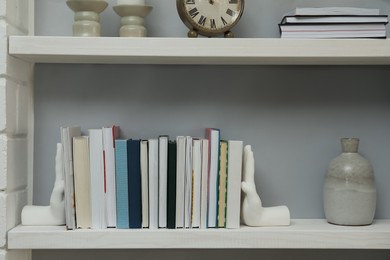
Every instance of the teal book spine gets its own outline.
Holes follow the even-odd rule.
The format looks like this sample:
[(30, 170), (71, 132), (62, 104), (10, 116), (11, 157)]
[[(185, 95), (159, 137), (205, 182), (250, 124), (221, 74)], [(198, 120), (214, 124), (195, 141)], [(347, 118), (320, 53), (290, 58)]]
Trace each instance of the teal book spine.
[(116, 193), (117, 215), (117, 229), (129, 229), (129, 215), (128, 192), (128, 180), (127, 145), (127, 140), (115, 140), (115, 157), (116, 179)]

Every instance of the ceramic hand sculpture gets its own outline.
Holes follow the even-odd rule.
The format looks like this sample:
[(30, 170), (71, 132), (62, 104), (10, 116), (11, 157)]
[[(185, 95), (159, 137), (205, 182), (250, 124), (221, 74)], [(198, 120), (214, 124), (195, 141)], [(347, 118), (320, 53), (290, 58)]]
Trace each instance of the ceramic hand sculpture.
[(62, 145), (58, 142), (55, 162), (55, 166), (56, 176), (53, 190), (50, 199), (50, 206), (25, 206), (22, 211), (21, 217), (22, 225), (33, 225), (37, 226), (46, 225), (65, 225), (65, 212), (64, 189), (64, 183), (62, 171), (63, 162), (62, 161)]
[(250, 226), (284, 226), (290, 224), (290, 214), (289, 210), (286, 206), (264, 207), (262, 205), (261, 199), (257, 193), (254, 180), (254, 158), (252, 150), (250, 145), (246, 145), (244, 149), (244, 160), (243, 175), (242, 190), (244, 193), (244, 197), (242, 203), (242, 221), (245, 225)]

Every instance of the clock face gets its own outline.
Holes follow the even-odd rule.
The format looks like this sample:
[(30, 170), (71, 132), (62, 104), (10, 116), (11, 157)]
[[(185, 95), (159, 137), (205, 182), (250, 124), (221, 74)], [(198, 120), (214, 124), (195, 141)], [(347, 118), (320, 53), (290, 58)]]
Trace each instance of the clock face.
[(218, 34), (229, 31), (239, 20), (243, 12), (244, 4), (244, 0), (177, 0), (177, 6), (180, 17), (189, 28), (197, 31), (201, 34), (208, 36), (212, 36)]

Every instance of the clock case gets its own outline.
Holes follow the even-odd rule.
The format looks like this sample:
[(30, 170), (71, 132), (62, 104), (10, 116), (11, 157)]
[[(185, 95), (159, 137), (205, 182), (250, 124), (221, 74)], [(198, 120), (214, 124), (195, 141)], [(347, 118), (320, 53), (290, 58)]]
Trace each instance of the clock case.
[(233, 38), (234, 34), (230, 31), (239, 21), (240, 20), (243, 13), (245, 4), (245, 0), (241, 0), (241, 8), (238, 16), (235, 21), (231, 24), (221, 29), (208, 30), (208, 29), (199, 26), (189, 15), (185, 7), (186, 3), (186, 0), (176, 0), (176, 4), (178, 13), (180, 18), (182, 21), (190, 30), (187, 35), (188, 37), (193, 38), (198, 36), (198, 34), (201, 35), (208, 37), (214, 37), (223, 34), (225, 38)]

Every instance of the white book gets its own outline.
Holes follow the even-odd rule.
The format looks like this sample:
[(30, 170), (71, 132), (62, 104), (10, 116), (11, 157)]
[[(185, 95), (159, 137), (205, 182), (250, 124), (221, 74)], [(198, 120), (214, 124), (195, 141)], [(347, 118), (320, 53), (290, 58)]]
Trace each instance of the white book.
[(166, 228), (167, 226), (167, 182), (168, 160), (168, 136), (160, 136), (159, 139), (159, 228)]
[(218, 180), (219, 158), (219, 153), (220, 133), (219, 129), (215, 129), (208, 128), (206, 131), (206, 138), (209, 139), (209, 172), (208, 176), (209, 180), (208, 181), (209, 185), (208, 190), (208, 228), (215, 228), (217, 221), (218, 185)]
[(201, 208), (201, 186), (202, 162), (201, 139), (193, 139), (192, 151), (192, 177), (193, 181), (192, 188), (193, 186), (192, 193), (192, 200), (191, 227), (196, 228), (200, 228)]
[(341, 38), (339, 39), (346, 38), (385, 38), (386, 36), (386, 31), (384, 30), (382, 31), (343, 31), (339, 32), (335, 31), (329, 32), (282, 32), (281, 37), (282, 38), (293, 38), (322, 39)]
[(116, 227), (116, 192), (115, 169), (115, 141), (119, 136), (119, 126), (111, 126), (109, 127), (103, 127), (103, 140), (104, 162), (105, 189), (106, 189), (105, 195), (106, 207), (105, 206), (107, 225), (109, 227)]
[(91, 229), (102, 229), (107, 228), (106, 216), (105, 211), (105, 203), (104, 180), (104, 174), (103, 151), (103, 129), (89, 129), (89, 140), (90, 156), (91, 190), (91, 210), (92, 218)]
[(73, 163), (73, 137), (81, 136), (81, 128), (78, 126), (74, 126), (72, 127), (60, 127), (61, 137), (61, 142), (63, 151), (62, 155), (63, 165), (63, 171), (65, 186), (65, 209), (66, 225), (68, 229), (76, 229), (76, 216), (74, 196), (74, 186)]
[(284, 23), (299, 23), (297, 24), (312, 23), (314, 24), (319, 23), (373, 23), (388, 23), (388, 17), (386, 16), (293, 16), (289, 17), (285, 17), (284, 21), (286, 22)]
[(297, 7), (293, 13), (291, 14), (298, 15), (379, 15), (379, 9), (366, 8), (344, 7), (315, 7), (313, 8), (309, 7)]
[(176, 228), (184, 228), (184, 209), (185, 201), (184, 203), (185, 193), (185, 166), (186, 144), (186, 136), (178, 136), (176, 139), (177, 150), (176, 167)]
[(184, 207), (185, 205), (184, 214), (184, 224), (185, 228), (191, 228), (191, 220), (192, 198), (192, 137), (188, 136), (186, 137), (185, 168), (185, 191), (184, 196), (185, 202)]
[(208, 213), (207, 215), (208, 195), (208, 175), (209, 153), (209, 141), (206, 139), (202, 139), (201, 142), (201, 188), (200, 215), (200, 228), (205, 229), (207, 228), (207, 221)]
[(140, 156), (141, 178), (141, 197), (142, 205), (141, 203), (142, 209), (142, 228), (146, 228), (149, 227), (149, 206), (148, 185), (148, 141), (146, 140), (142, 140), (140, 146)]
[(336, 31), (334, 32), (353, 31), (368, 31), (372, 30), (379, 31), (385, 31), (385, 25), (383, 24), (378, 24), (372, 23), (374, 24), (313, 24), (315, 25), (309, 24), (301, 24), (297, 25), (293, 24), (289, 24), (281, 25), (280, 27), (283, 33), (285, 31), (296, 32), (331, 32)]
[(280, 25), (281, 33), (281, 38), (301, 38), (347, 38), (380, 37), (386, 37), (386, 28), (384, 24), (377, 24), (373, 23), (371, 24), (336, 24), (332, 25), (328, 24), (324, 25), (292, 25), (290, 24)]
[(159, 167), (158, 152), (158, 139), (148, 139), (148, 152), (149, 158), (148, 162), (149, 176), (149, 229), (158, 229), (158, 196), (159, 198), (158, 189), (158, 171)]
[(243, 145), (243, 141), (233, 140), (228, 140), (228, 155), (227, 194), (226, 217), (226, 228), (240, 228), (241, 192), (242, 170)]
[(91, 227), (91, 213), (90, 178), (89, 151), (89, 145), (87, 136), (79, 136), (73, 138), (74, 172), (75, 199), (76, 205), (76, 218), (77, 228), (87, 229)]

